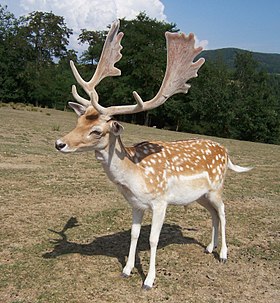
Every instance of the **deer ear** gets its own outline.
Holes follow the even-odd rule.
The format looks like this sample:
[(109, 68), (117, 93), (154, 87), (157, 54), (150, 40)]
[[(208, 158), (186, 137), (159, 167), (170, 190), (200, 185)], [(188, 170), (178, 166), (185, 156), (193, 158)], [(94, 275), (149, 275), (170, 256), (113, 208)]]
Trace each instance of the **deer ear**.
[(80, 116), (84, 114), (85, 114), (86, 110), (86, 107), (80, 104), (73, 102), (68, 102), (68, 105), (75, 111), (78, 116)]
[(118, 136), (122, 133), (124, 128), (123, 127), (120, 123), (114, 120), (112, 121), (110, 121), (110, 129), (112, 133), (116, 136)]

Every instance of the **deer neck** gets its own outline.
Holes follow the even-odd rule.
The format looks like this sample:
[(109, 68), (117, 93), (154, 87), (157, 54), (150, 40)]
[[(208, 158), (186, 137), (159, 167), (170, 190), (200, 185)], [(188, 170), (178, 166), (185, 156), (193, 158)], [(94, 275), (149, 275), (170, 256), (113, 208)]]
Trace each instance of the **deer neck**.
[(127, 168), (132, 164), (131, 162), (131, 158), (121, 140), (120, 136), (115, 136), (110, 134), (108, 146), (104, 149), (99, 151), (95, 151), (95, 155), (97, 160), (101, 163), (106, 173), (111, 181), (115, 183), (122, 183), (128, 174)]

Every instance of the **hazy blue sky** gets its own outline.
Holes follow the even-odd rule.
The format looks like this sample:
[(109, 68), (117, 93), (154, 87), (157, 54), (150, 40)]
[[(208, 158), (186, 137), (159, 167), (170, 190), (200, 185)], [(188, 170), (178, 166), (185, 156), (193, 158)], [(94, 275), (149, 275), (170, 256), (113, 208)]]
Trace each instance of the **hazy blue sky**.
[(272, 53), (280, 53), (280, 0), (268, 0), (266, 1), (256, 0), (140, 0), (27, 0), (0, 0), (0, 4), (8, 4), (8, 10), (12, 12), (17, 16), (36, 10), (51, 11), (56, 14), (64, 16), (67, 26), (73, 29), (75, 34), (71, 41), (71, 47), (76, 48), (81, 47), (76, 43), (76, 38), (79, 33), (81, 28), (86, 28), (90, 30), (103, 29), (115, 19), (125, 17), (128, 19), (134, 18), (140, 11), (145, 11), (150, 17), (175, 23), (180, 30), (187, 33), (191, 31), (195, 33), (199, 41), (206, 46), (207, 49), (214, 49), (226, 47), (235, 47), (254, 51)]

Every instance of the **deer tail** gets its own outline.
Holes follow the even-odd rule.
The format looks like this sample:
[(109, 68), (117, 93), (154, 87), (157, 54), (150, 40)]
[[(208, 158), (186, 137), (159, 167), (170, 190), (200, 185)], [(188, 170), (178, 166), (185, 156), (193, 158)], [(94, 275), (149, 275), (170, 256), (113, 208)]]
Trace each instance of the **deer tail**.
[(229, 157), (228, 160), (228, 168), (236, 172), (246, 172), (251, 170), (252, 169), (254, 168), (252, 167), (244, 167), (237, 165), (233, 164), (230, 159)]

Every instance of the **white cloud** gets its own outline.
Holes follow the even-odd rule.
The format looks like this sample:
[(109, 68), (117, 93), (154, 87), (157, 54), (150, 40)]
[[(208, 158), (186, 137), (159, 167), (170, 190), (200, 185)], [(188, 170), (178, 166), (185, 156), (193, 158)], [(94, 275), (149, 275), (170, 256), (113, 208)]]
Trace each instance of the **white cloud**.
[(20, 7), (27, 13), (34, 11), (51, 11), (57, 15), (63, 16), (68, 27), (73, 29), (74, 34), (71, 38), (70, 43), (72, 48), (81, 50), (81, 46), (78, 45), (77, 38), (81, 29), (96, 30), (103, 30), (116, 19), (119, 18), (134, 19), (141, 11), (145, 11), (149, 17), (161, 20), (166, 20), (166, 16), (164, 14), (164, 6), (160, 0), (20, 0)]
[(206, 50), (209, 42), (207, 41), (209, 40), (199, 40), (195, 34), (195, 46), (198, 47), (200, 46), (203, 47), (204, 50)]
[(162, 2), (158, 0), (116, 0), (117, 8), (117, 14), (119, 18), (127, 17), (125, 18), (128, 19), (132, 19), (136, 17), (141, 11), (145, 11), (149, 17), (158, 19), (159, 20), (166, 20), (166, 16), (164, 14), (164, 6)]

